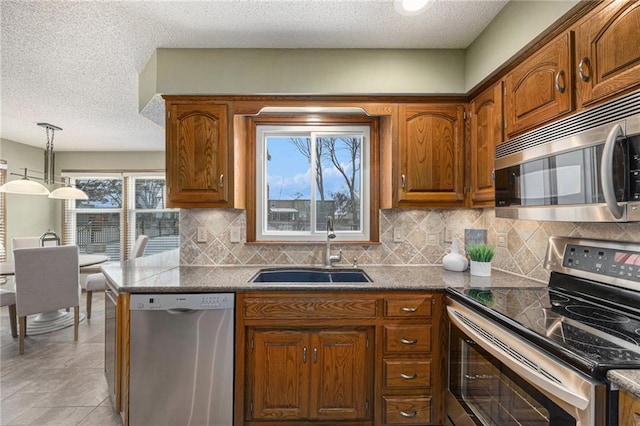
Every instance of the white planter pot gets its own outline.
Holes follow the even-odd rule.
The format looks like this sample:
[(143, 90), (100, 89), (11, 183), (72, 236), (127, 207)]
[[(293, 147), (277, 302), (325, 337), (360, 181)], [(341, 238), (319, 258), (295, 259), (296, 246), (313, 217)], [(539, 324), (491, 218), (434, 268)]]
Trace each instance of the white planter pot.
[(470, 263), (470, 271), (471, 275), (480, 276), (485, 276), (483, 277), (491, 276), (491, 262), (478, 262), (472, 260)]

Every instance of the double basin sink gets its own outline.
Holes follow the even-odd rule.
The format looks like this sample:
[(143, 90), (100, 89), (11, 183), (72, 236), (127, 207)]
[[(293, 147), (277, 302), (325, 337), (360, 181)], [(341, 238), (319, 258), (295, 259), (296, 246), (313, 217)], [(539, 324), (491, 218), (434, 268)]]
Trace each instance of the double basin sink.
[(309, 268), (275, 268), (273, 269), (264, 269), (259, 271), (250, 281), (264, 283), (273, 282), (323, 283), (347, 283), (370, 282), (372, 281), (366, 273), (360, 269), (331, 269)]

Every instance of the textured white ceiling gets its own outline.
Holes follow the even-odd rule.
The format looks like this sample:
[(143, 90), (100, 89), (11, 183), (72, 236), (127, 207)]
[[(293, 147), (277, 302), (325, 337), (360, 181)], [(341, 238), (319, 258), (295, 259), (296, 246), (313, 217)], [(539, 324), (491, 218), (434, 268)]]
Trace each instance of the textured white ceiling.
[(22, 143), (42, 147), (46, 144), (46, 133), (36, 122), (48, 122), (63, 128), (55, 137), (55, 151), (156, 151), (164, 149), (164, 129), (138, 114), (138, 74), (156, 48), (276, 48), (467, 48), (509, 0), (439, 0), (426, 14), (410, 17), (402, 16), (395, 12), (392, 0), (224, 0), (194, 1), (18, 1), (0, 0), (1, 27), (0, 32), (0, 137)]

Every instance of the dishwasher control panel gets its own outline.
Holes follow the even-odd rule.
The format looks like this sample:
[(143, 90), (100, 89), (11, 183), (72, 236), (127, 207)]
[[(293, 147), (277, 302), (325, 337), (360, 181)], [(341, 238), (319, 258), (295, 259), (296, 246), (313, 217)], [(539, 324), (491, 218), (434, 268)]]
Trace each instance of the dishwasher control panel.
[(234, 309), (235, 296), (234, 293), (203, 293), (201, 294), (132, 294), (130, 301), (130, 310), (169, 310), (173, 309), (192, 310), (225, 309)]

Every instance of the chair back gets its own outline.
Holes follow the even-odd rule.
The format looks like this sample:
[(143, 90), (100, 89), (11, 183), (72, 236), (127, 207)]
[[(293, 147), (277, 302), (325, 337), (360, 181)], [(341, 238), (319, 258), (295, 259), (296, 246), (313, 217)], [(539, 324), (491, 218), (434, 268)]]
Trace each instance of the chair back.
[(35, 248), (40, 247), (40, 237), (16, 237), (11, 239), (12, 245), (12, 250), (27, 248)]
[(141, 235), (137, 237), (134, 247), (132, 255), (136, 258), (141, 257), (144, 253), (144, 251), (149, 240), (149, 237), (145, 235)]
[(80, 298), (79, 273), (79, 254), (78, 247), (74, 245), (19, 249), (14, 251), (15, 273), (16, 305), (18, 317), (70, 307), (79, 306)]

